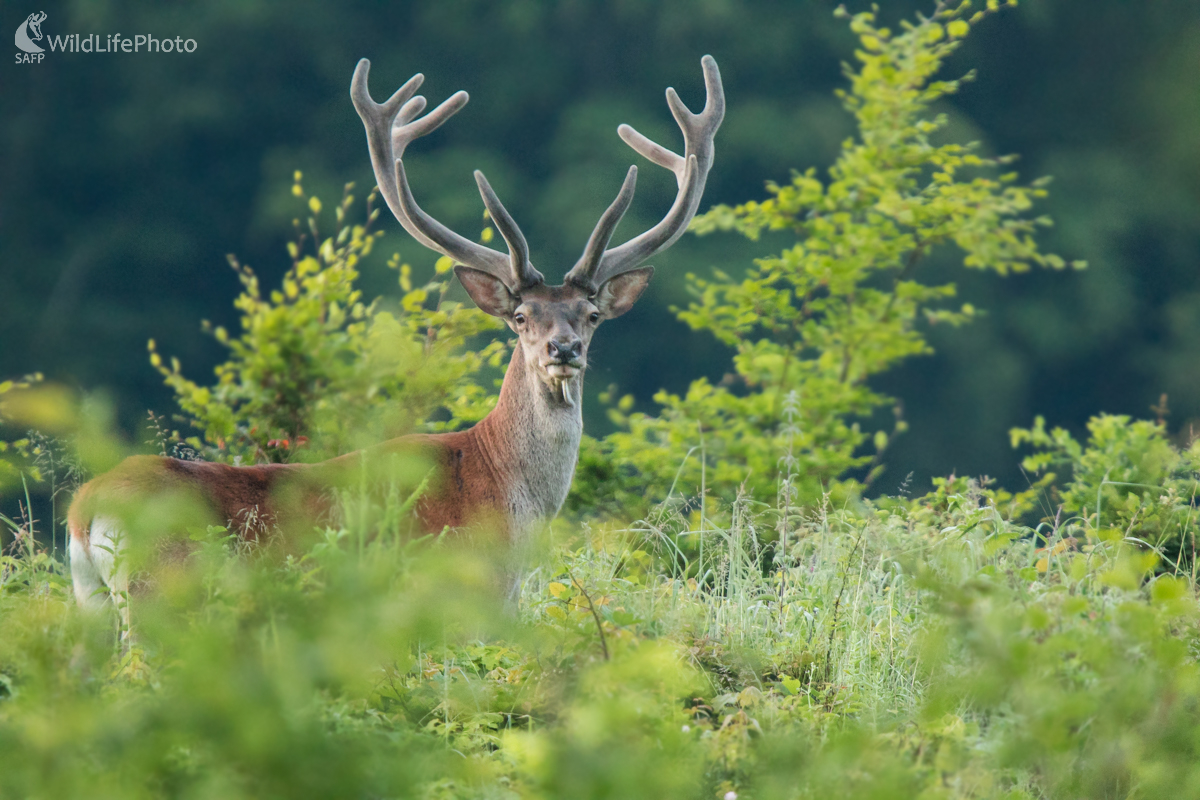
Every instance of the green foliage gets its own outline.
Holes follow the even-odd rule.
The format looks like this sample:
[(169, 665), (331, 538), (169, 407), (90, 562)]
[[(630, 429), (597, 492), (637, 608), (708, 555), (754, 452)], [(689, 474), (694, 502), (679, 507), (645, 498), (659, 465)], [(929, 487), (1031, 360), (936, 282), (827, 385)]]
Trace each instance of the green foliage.
[[(338, 454), (416, 428), (443, 430), (483, 418), (496, 399), (478, 384), (478, 374), (485, 365), (500, 366), (506, 345), (496, 340), (476, 350), (464, 347), (477, 334), (500, 326), (493, 318), (445, 297), (452, 278), (450, 259), (439, 259), (434, 278), (423, 286), (413, 286), (412, 268), (394, 255), (388, 266), (398, 269), (402, 295), (398, 307), (387, 311), (379, 298), (367, 305), (355, 285), (360, 261), (370, 253), (382, 234), (370, 229), (378, 214), (373, 193), (368, 199), (365, 223), (349, 223), (353, 184), (348, 184), (336, 213), (336, 234), (322, 238), (318, 225), (323, 204), (316, 196), (306, 196), (296, 171), (293, 195), (306, 200), (307, 231), (296, 221), (297, 236), (287, 247), (292, 263), (279, 288), (264, 296), (256, 274), (230, 257), (244, 289), (234, 304), (241, 313), (242, 334), (235, 339), (221, 326), (210, 331), (230, 352), (230, 359), (216, 368), (217, 384), (207, 388), (183, 376), (177, 358), (166, 366), (150, 340), (151, 362), (174, 391), (188, 423), (204, 433), (187, 441), (210, 457), (250, 462), (308, 460)], [(448, 419), (429, 421), (436, 412), (447, 412)]]
[[(223, 530), (211, 529), (185, 563), (160, 576), (154, 602), (133, 602), (139, 644), (116, 653), (106, 620), (78, 612), (61, 564), (4, 562), (0, 592), (0, 792), (3, 796), (106, 797), (279, 797), (412, 796), (420, 781), (461, 771), (445, 749), (379, 713), (367, 699), (383, 664), (408, 663), (410, 643), (444, 635), (448, 622), (484, 630), (493, 624), (484, 610), (495, 606), (480, 553), (440, 552), (400, 542), (394, 532), (379, 530), (360, 549), (353, 530), (334, 531), (302, 558), (284, 560), (265, 550), (234, 553)], [(36, 584), (21, 579), (37, 566), (50, 577)]]
[(0, 493), (11, 488), (18, 494), (17, 510), (8, 514), (0, 513), (0, 552), (11, 535), (13, 547), (31, 547), (33, 518), (36, 513), (33, 497), (48, 503), (50, 519), (58, 519), (60, 515), (59, 501), (77, 488), (91, 469), (107, 469), (114, 464), (115, 443), (111, 431), (111, 409), (101, 396), (90, 397), (80, 405), (64, 386), (44, 382), (43, 374), (35, 373), (16, 380), (0, 381), (0, 437), (5, 437), (9, 430), (22, 432), (20, 437), (10, 441), (0, 438)]
[[(977, 143), (945, 142), (947, 118), (930, 107), (959, 88), (960, 82), (933, 79), (982, 13), (965, 20), (968, 3), (904, 24), (898, 34), (879, 25), (874, 13), (855, 14), (849, 23), (861, 43), (858, 69), (845, 68), (851, 89), (839, 95), (859, 126), (857, 137), (846, 141), (826, 183), (812, 169), (794, 175), (789, 185), (767, 184), (772, 198), (731, 208), (719, 205), (692, 223), (698, 234), (731, 229), (755, 240), (763, 230), (788, 230), (798, 235), (798, 243), (777, 255), (759, 259), (742, 280), (718, 271), (710, 281), (688, 275), (695, 301), (677, 315), (695, 330), (707, 331), (734, 350), (733, 372), (718, 386), (699, 378), (682, 397), (660, 391), (661, 416), (628, 413), (625, 404), (612, 408), (612, 418), (624, 429), (608, 438), (586, 463), (588, 480), (604, 477), (603, 456), (615, 461), (610, 491), (631, 506), (643, 495), (662, 498), (674, 487), (689, 495), (703, 487), (729, 500), (744, 483), (759, 497), (771, 497), (786, 471), (800, 502), (811, 505), (829, 491), (838, 502), (870, 483), (882, 468), (879, 460), (892, 437), (906, 430), (899, 413), (892, 431), (865, 429), (863, 420), (894, 402), (871, 387), (871, 379), (910, 357), (931, 352), (921, 323), (958, 326), (977, 314), (968, 303), (955, 310), (942, 307), (955, 293), (954, 284), (928, 285), (918, 280), (918, 267), (939, 246), (953, 245), (963, 252), (963, 266), (1002, 275), (1036, 266), (1063, 268), (1061, 257), (1041, 254), (1032, 236), (1050, 220), (1028, 216), (1034, 200), (1045, 196), (1044, 180), (1024, 187), (1005, 168), (1014, 158), (979, 156)], [(623, 485), (621, 467), (634, 469), (641, 481)], [(866, 471), (863, 480), (845, 477), (852, 470)], [(785, 471), (777, 463), (784, 452), (789, 464)]]
[[(1168, 441), (1163, 423), (1107, 414), (1094, 417), (1088, 422), (1088, 440), (1083, 446), (1061, 427), (1046, 431), (1044, 418), (1038, 416), (1032, 429), (1015, 429), (1010, 433), (1014, 447), (1026, 444), (1039, 451), (1023, 459), (1022, 466), (1032, 474), (1053, 469), (1066, 471), (1069, 475), (1055, 499), (1067, 518), (1083, 518), (1112, 538), (1143, 542), (1176, 563), (1187, 554), (1189, 562), (1194, 556), (1197, 517), (1196, 500), (1200, 490), (1200, 444), (1194, 439), (1181, 449)], [(1058, 477), (1052, 472), (1046, 472), (1050, 481)]]
[[(1012, 437), (1039, 449), (1027, 468), (1071, 467), (1061, 515), (1032, 529), (1021, 523), (1054, 475), (1017, 494), (963, 478), (940, 479), (927, 496), (862, 501), (839, 475), (858, 465), (867, 435), (844, 418), (882, 405), (866, 379), (926, 347), (918, 319), (958, 324), (971, 314), (934, 307), (952, 289), (921, 285), (907, 272), (935, 243), (956, 241), (970, 266), (1004, 271), (1032, 263), (1060, 266), (1035, 250), (1022, 206), (1040, 190), (982, 177), (960, 184), (955, 169), (996, 165), (924, 138), (939, 126), (918, 113), (954, 85), (924, 82), (976, 18), (943, 8), (894, 37), (863, 14), (853, 21), (865, 51), (848, 104), (859, 116), (863, 140), (848, 144), (827, 187), (806, 173), (763, 204), (715, 211), (706, 222), (754, 234), (777, 223), (808, 238), (741, 281), (692, 282), (699, 299), (681, 316), (734, 346), (746, 394), (699, 383), (660, 420), (628, 416), (631, 433), (586, 445), (580, 474), (603, 477), (586, 499), (610, 510), (652, 491), (673, 495), (633, 528), (564, 522), (512, 587), (511, 552), (492, 552), (483, 539), (406, 538), (409, 494), (341, 492), (341, 518), (309, 541), (243, 545), (223, 527), (192, 527), (176, 559), (159, 565), (130, 599), (136, 638), (119, 640), (110, 614), (78, 610), (62, 559), (39, 545), (32, 521), (9, 521), (19, 546), (0, 557), (0, 797), (526, 797), (531, 798), (1134, 797), (1184, 793), (1200, 782), (1200, 602), (1195, 572), (1166, 546), (1194, 539), (1195, 452), (1170, 445), (1160, 424), (1097, 417), (1086, 447), (1041, 421)], [(156, 362), (215, 456), (289, 459), (303, 435), (324, 453), (355, 444), (354, 433), (387, 409), (410, 407), (414, 421), (449, 406), (448, 426), (478, 417), (488, 405), (472, 376), (502, 348), (462, 354), (469, 337), (490, 324), (443, 300), (445, 282), (416, 289), (396, 258), (405, 299), (394, 314), (360, 302), (355, 267), (377, 235), (343, 223), (350, 198), (339, 207), (337, 237), (318, 237), (319, 201), (308, 197), (313, 255), (298, 238), (282, 289), (264, 299), (253, 273), (241, 268), (243, 335), (213, 331), (232, 351), (211, 390)], [(0, 384), (6, 417), (77, 436), (80, 460), (99, 469), (119, 455), (100, 403), (73, 409), (61, 391), (11, 393)], [(189, 508), (161, 496), (129, 511), (140, 527), (161, 532)], [(703, 485), (697, 503), (667, 491), (677, 483)], [(657, 453), (629, 438), (640, 432), (670, 449)]]
[[(0, 489), (19, 482), (24, 474), (36, 481), (42, 479), (37, 466), (30, 463), (31, 459), (37, 455), (36, 451), (37, 445), (27, 436), (10, 441), (0, 440)], [(41, 382), (44, 377), (40, 374), (32, 374), (17, 380), (8, 380), (0, 381), (0, 430), (14, 423), (15, 412), (8, 407), (18, 391), (28, 389)]]
[[(780, 512), (742, 499), (725, 526), (700, 525), (665, 507), (649, 528), (569, 530), (523, 579), (518, 598), (500, 615), (498, 558), (477, 542), (405, 541), (388, 506), (326, 531), (307, 552), (284, 555), (269, 547), (236, 547), (225, 529), (196, 530), (189, 557), (156, 576), (154, 595), (133, 597), (137, 643), (122, 648), (107, 618), (76, 609), (63, 563), (28, 539), (0, 564), (0, 791), (4, 796), (105, 797), (724, 797), (1152, 797), (1197, 779), (1200, 681), (1194, 655), (1200, 642), (1196, 581), (1135, 542), (1113, 539), (1087, 521), (1039, 537), (1006, 516), (988, 489), (954, 480), (930, 495), (886, 508), (870, 505), (787, 516), (777, 545), (763, 547), (758, 533), (779, 524)], [(679, 558), (688, 539), (702, 542), (696, 559)]]

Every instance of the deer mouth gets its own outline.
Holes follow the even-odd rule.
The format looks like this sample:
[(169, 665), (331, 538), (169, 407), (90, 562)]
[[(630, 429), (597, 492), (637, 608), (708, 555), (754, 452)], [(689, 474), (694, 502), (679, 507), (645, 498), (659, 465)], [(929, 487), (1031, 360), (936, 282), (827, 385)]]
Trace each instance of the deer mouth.
[(562, 362), (549, 362), (544, 367), (548, 375), (553, 378), (561, 380), (572, 378), (581, 371), (583, 365), (580, 361)]

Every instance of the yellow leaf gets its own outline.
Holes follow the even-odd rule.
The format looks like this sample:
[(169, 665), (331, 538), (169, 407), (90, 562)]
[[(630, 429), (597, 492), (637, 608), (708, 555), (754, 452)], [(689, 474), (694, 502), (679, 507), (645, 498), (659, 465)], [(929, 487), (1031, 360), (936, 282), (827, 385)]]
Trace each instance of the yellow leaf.
[(960, 20), (956, 20), (949, 23), (945, 28), (951, 37), (958, 38), (966, 36), (969, 32), (969, 25), (966, 21)]
[(1047, 557), (1043, 557), (1037, 561), (1036, 566), (1036, 570), (1040, 573), (1044, 573), (1048, 572), (1049, 565), (1049, 561)]
[(561, 597), (563, 593), (567, 591), (567, 586), (559, 582), (551, 582), (548, 586), (549, 592), (555, 597)]
[(437, 261), (435, 267), (436, 274), (443, 274), (451, 270), (454, 264), (453, 260), (447, 256), (442, 256)]
[(321, 201), (315, 196), (309, 198), (308, 205), (313, 214), (319, 214), (322, 207)]
[(484, 228), (481, 234), (481, 239), (483, 243), (487, 243), (491, 242), (494, 237), (494, 232), (493, 228), (489, 226)]
[(403, 297), (401, 302), (404, 309), (410, 313), (419, 310), (426, 300), (429, 294), (423, 289), (419, 288), (409, 292)]

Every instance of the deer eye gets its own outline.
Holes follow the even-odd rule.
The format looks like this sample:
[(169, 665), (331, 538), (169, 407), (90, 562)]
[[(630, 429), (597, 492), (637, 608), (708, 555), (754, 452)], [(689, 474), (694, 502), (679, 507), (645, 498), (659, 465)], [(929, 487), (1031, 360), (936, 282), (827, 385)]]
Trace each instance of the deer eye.
[(588, 320), (593, 324), (598, 322), (600, 318), (600, 314), (597, 312), (593, 312), (589, 315)]
[(521, 313), (514, 314), (514, 322), (519, 325), (523, 325), (526, 321), (525, 315)]

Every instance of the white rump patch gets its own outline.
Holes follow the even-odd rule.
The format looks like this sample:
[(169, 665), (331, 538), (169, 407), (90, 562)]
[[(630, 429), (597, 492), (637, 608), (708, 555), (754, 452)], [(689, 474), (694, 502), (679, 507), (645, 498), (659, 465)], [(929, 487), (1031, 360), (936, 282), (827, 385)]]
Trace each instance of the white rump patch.
[(75, 536), (71, 536), (69, 546), (72, 580), (77, 601), (83, 608), (96, 609), (103, 607), (107, 596), (116, 600), (115, 596), (121, 594), (127, 595), (129, 582), (127, 568), (119, 565), (124, 534), (115, 518), (99, 516), (92, 519), (86, 547)]

